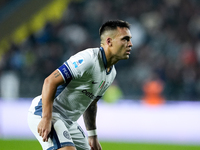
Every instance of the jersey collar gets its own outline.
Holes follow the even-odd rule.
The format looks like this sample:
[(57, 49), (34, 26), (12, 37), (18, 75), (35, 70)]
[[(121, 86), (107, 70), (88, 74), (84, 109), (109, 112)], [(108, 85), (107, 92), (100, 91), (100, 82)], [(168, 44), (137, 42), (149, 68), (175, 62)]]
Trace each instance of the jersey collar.
[(100, 47), (101, 55), (102, 53), (102, 59), (104, 64), (105, 70), (106, 68), (106, 73), (107, 75), (110, 74), (111, 70), (112, 70), (113, 66), (111, 66), (109, 72), (107, 70), (107, 61), (104, 49), (102, 48), (104, 47)]

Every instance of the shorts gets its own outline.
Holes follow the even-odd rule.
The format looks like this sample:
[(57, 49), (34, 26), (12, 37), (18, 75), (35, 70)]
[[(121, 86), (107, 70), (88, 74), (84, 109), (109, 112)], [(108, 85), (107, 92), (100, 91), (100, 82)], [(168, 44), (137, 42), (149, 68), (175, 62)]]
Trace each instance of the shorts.
[(91, 149), (88, 143), (87, 137), (85, 135), (82, 129), (77, 122), (72, 122), (74, 123), (70, 125), (63, 121), (63, 120), (56, 116), (52, 116), (52, 128), (50, 133), (50, 137), (48, 140), (48, 142), (43, 142), (43, 140), (41, 136), (40, 137), (37, 131), (37, 127), (41, 119), (41, 116), (33, 114), (34, 113), (29, 112), (28, 115), (28, 123), (29, 127), (37, 139), (40, 143), (43, 149), (44, 150), (56, 150), (62, 147), (69, 146), (75, 146), (77, 150), (89, 150)]

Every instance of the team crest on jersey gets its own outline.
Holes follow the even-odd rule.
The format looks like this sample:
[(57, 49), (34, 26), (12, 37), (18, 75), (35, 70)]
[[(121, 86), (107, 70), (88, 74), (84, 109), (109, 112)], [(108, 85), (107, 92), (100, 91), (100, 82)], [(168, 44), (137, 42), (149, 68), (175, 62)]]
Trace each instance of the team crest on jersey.
[(70, 140), (71, 140), (71, 138), (68, 132), (66, 131), (63, 132), (64, 137)]

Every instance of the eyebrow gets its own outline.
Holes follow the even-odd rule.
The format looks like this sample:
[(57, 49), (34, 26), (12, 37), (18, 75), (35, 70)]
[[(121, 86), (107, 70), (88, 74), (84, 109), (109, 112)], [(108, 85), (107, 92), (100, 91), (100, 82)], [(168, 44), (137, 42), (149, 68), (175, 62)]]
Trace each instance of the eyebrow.
[(125, 36), (121, 39), (129, 39), (129, 40), (133, 37), (129, 36)]

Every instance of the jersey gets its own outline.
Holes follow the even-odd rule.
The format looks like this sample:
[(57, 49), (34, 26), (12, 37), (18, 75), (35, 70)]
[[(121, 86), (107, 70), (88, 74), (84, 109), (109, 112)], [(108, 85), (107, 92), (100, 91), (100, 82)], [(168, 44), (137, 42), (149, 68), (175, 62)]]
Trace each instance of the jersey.
[[(107, 72), (107, 62), (104, 50), (101, 46), (101, 48), (92, 48), (84, 50), (70, 57), (62, 66), (58, 68), (58, 70), (64, 79), (65, 83), (57, 88), (57, 90), (53, 104), (53, 113), (57, 115), (69, 123), (70, 122), (77, 121), (80, 116), (82, 115), (92, 102), (95, 99), (100, 99), (104, 94), (106, 90), (111, 84), (113, 82), (116, 75), (116, 71), (114, 65), (111, 68), (109, 72)], [(42, 101), (40, 98), (40, 101), (32, 103), (30, 110), (36, 115), (42, 115)]]

